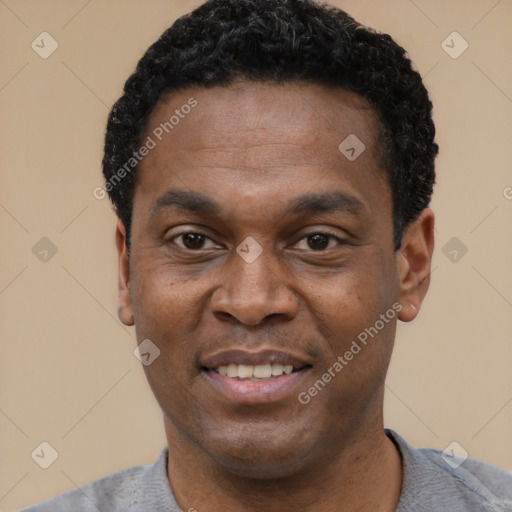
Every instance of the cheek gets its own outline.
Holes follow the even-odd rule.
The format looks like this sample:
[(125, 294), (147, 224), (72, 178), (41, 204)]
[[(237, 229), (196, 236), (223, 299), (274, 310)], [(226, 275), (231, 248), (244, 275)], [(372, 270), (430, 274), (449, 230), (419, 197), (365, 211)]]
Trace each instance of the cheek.
[(360, 271), (356, 269), (348, 269), (347, 271), (339, 272), (336, 276), (309, 284), (305, 294), (309, 302), (308, 306), (318, 320), (318, 327), (323, 329), (331, 328), (333, 334), (343, 335), (344, 339), (348, 334), (357, 334), (357, 330), (374, 321), (384, 298), (380, 296), (380, 284), (374, 273), (370, 271)]
[[(352, 268), (320, 283), (316, 282), (316, 288), (313, 292), (313, 283), (310, 284), (309, 302), (307, 306), (310, 310), (317, 329), (329, 345), (329, 354), (324, 363), (327, 369), (341, 356), (348, 355), (350, 370), (344, 374), (350, 373), (353, 378), (363, 381), (373, 373), (381, 373), (387, 366), (393, 343), (397, 313), (393, 306), (395, 299), (392, 270), (379, 254), (374, 254), (372, 258), (365, 259), (365, 263), (359, 268)], [(386, 315), (383, 321), (381, 315)]]
[[(324, 285), (321, 294), (316, 293), (316, 300), (310, 306), (314, 313), (316, 327), (321, 333), (329, 347), (321, 366), (316, 371), (316, 379), (329, 379), (328, 392), (322, 394), (323, 399), (317, 403), (329, 415), (336, 411), (334, 416), (337, 420), (348, 416), (360, 414), (362, 409), (378, 397), (379, 391), (383, 385), (392, 350), (397, 316), (389, 290), (382, 281), (385, 277), (381, 275), (369, 272), (358, 276), (352, 273), (349, 277)], [(358, 400), (353, 399), (357, 394)], [(383, 321), (381, 315), (386, 316)]]
[(198, 316), (197, 311), (201, 307), (197, 293), (197, 288), (191, 280), (178, 279), (166, 264), (144, 263), (135, 267), (132, 284), (132, 296), (136, 335), (139, 344), (147, 338), (159, 348), (159, 355), (151, 364), (143, 368), (149, 383), (158, 402), (167, 415), (174, 417), (173, 411), (184, 410), (190, 406), (190, 396), (194, 374), (196, 350), (194, 331)]
[[(177, 278), (176, 274), (171, 271), (168, 265), (155, 263), (150, 264), (146, 263), (134, 266), (131, 293), (137, 335), (137, 339), (154, 337), (155, 341), (161, 339), (176, 339), (176, 334), (194, 322), (197, 317), (193, 310), (198, 307), (197, 287), (193, 281)], [(146, 261), (151, 261), (149, 256)]]

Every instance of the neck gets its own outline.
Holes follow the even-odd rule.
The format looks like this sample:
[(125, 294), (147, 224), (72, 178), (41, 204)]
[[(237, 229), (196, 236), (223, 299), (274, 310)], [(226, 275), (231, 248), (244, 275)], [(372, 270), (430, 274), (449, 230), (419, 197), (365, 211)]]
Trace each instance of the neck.
[(242, 512), (273, 512), (296, 509), (311, 512), (332, 512), (341, 510), (387, 512), (394, 512), (400, 496), (402, 481), (402, 468), (401, 457), (393, 443), (385, 434), (381, 420), (373, 423), (373, 428), (363, 433), (359, 430), (337, 446), (333, 441), (328, 453), (318, 454), (315, 459), (303, 464), (303, 469), (281, 478), (271, 479), (258, 479), (242, 477), (220, 465), (196, 445), (182, 437), (166, 418), (165, 423), (169, 448), (168, 477), (176, 500), (184, 511), (216, 512), (235, 510)]

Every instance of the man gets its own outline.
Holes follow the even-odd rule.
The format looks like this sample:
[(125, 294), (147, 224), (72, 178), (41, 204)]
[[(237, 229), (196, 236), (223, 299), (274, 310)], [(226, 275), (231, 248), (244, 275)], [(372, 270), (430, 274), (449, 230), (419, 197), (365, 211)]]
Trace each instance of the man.
[(417, 450), (383, 425), (384, 381), (392, 351), (397, 319), (407, 323), (415, 318), (427, 291), (434, 240), (434, 214), (428, 207), (435, 178), (434, 161), (438, 151), (427, 90), (402, 49), (389, 37), (361, 26), (343, 11), (304, 0), (211, 0), (178, 21), (146, 52), (111, 112), (107, 128), (103, 167), (105, 186), (118, 215), (116, 241), (119, 257), (119, 317), (125, 325), (134, 325), (147, 378), (162, 409), (168, 445), (153, 466), (138, 466), (109, 476), (27, 510), (33, 511), (291, 511), (512, 511), (512, 478), (505, 472), (474, 460), (449, 465), (437, 450)]

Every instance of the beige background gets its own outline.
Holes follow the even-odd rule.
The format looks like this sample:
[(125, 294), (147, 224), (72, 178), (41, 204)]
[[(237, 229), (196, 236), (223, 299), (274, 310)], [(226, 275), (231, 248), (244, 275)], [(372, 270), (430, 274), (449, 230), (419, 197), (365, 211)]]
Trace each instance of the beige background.
[[(136, 358), (134, 333), (116, 320), (116, 265), (113, 242), (114, 218), (107, 200), (95, 200), (91, 191), (101, 183), (100, 166), (104, 128), (109, 106), (119, 97), (123, 83), (144, 51), (175, 18), (201, 3), (194, 0), (0, 0), (0, 137), (1, 149), (0, 202), (1, 254), (0, 277), (1, 350), (0, 425), (0, 510), (11, 511), (54, 495), (121, 468), (153, 461), (165, 443), (160, 413)], [(437, 164), (438, 182), (433, 203), (437, 216), (437, 239), (432, 286), (419, 318), (410, 325), (401, 324), (388, 382), (385, 422), (415, 445), (444, 448), (455, 440), (473, 457), (512, 471), (512, 199), (512, 144), (512, 41), (509, 28), (512, 11), (511, 0), (395, 0), (389, 1), (341, 0), (334, 2), (361, 21), (389, 33), (409, 50), (433, 97), (441, 153)], [(60, 455), (53, 465), (43, 471), (30, 456), (42, 441), (49, 442)], [(31, 42), (43, 31), (48, 31), (60, 46), (46, 61), (31, 49)], [(452, 59), (440, 45), (455, 30), (470, 44), (460, 58)], [(57, 247), (57, 253), (45, 263), (36, 258), (31, 248), (44, 236)], [(455, 236), (469, 251), (454, 263), (441, 250)]]

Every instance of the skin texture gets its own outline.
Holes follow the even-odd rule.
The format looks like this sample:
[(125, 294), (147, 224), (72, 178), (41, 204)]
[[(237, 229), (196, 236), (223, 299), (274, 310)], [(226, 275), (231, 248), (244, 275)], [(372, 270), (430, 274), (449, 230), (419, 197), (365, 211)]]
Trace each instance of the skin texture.
[[(167, 474), (175, 496), (183, 510), (213, 511), (342, 510), (394, 511), (399, 499), (402, 477), (400, 455), (383, 432), (383, 384), (394, 344), (396, 316), (307, 404), (299, 403), (298, 394), (309, 389), (350, 347), (355, 338), (397, 302), (402, 306), (397, 318), (410, 322), (417, 314), (428, 287), (433, 243), (434, 216), (428, 208), (407, 228), (400, 251), (393, 252), (391, 188), (380, 164), (377, 115), (360, 96), (335, 88), (303, 84), (276, 85), (241, 81), (228, 87), (192, 88), (164, 97), (151, 114), (146, 135), (193, 97), (199, 104), (140, 162), (134, 199), (131, 251), (127, 252), (124, 226), (119, 220), (115, 237), (119, 255), (119, 318), (127, 325), (135, 324), (138, 343), (147, 338), (158, 346), (162, 354), (144, 370), (162, 410), (170, 454)], [(255, 403), (232, 401), (216, 389), (201, 367), (202, 360), (229, 348), (256, 352), (267, 348), (291, 353), (310, 364), (278, 399)], [(360, 203), (358, 208), (295, 213), (288, 206), (297, 196), (337, 192), (352, 196)], [(170, 189), (203, 194), (218, 205), (218, 212), (204, 214), (170, 206), (156, 208), (157, 199)], [(356, 134), (367, 148), (355, 161), (349, 161), (337, 147), (350, 134)], [(264, 250), (256, 260), (248, 264), (235, 250), (250, 235)], [(179, 235), (187, 231), (205, 234), (205, 239)]]

